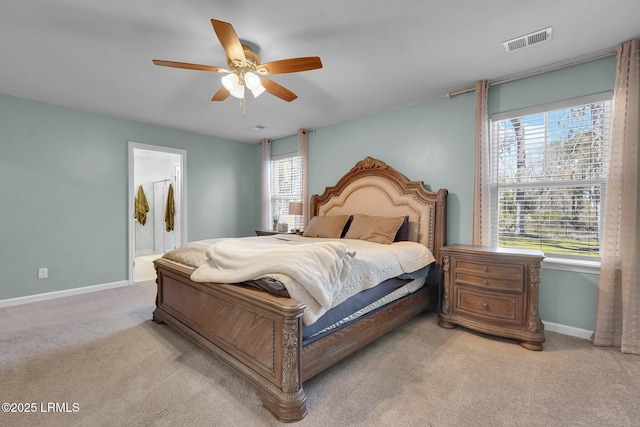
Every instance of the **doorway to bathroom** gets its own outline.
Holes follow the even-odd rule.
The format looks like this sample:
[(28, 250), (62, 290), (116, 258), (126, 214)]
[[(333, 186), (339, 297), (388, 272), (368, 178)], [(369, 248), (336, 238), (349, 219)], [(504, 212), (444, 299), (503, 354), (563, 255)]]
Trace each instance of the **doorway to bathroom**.
[(167, 251), (186, 243), (186, 184), (185, 180), (186, 160), (186, 150), (129, 142), (129, 217), (128, 221), (129, 231), (129, 283), (156, 279), (152, 261)]

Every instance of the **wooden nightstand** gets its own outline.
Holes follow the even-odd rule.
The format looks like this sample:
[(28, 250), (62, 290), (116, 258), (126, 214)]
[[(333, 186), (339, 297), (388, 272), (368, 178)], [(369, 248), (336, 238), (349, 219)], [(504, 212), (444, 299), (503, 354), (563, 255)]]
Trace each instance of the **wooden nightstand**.
[(279, 234), (278, 231), (269, 230), (263, 229), (256, 229), (255, 232), (257, 236), (268, 236), (272, 235)]
[(287, 232), (280, 232), (271, 230), (257, 229), (255, 232), (257, 236), (269, 236), (279, 234), (297, 234), (302, 235), (301, 231), (296, 232), (292, 230), (291, 230)]
[(467, 245), (451, 245), (443, 248), (444, 294), (439, 320), (439, 325), (444, 328), (454, 328), (458, 325), (483, 333), (519, 340), (521, 346), (527, 349), (538, 351), (543, 350), (544, 334), (544, 327), (538, 316), (539, 271), (541, 262), (544, 258), (543, 252), (536, 250), (505, 249)]

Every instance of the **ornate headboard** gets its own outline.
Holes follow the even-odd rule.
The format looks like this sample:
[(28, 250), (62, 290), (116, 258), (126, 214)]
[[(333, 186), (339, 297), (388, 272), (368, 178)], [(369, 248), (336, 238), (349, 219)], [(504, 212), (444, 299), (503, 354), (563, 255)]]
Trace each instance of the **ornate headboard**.
[(422, 181), (410, 181), (401, 173), (379, 160), (371, 157), (367, 157), (360, 161), (332, 187), (327, 187), (321, 195), (311, 196), (310, 211), (311, 216), (321, 215), (362, 214), (381, 216), (409, 216), (409, 239), (423, 244), (429, 248), (436, 259), (437, 266), (436, 277), (440, 277), (441, 269), (441, 249), (446, 243), (446, 203), (448, 192), (445, 188), (434, 192), (428, 191)]

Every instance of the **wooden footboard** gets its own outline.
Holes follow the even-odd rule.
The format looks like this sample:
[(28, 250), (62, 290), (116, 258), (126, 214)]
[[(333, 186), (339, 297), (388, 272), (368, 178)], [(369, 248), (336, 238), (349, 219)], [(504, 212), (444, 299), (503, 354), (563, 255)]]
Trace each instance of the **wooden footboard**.
[(280, 420), (290, 422), (302, 419), (306, 414), (306, 396), (302, 388), (300, 372), (301, 350), (301, 321), (304, 305), (292, 299), (274, 296), (264, 292), (226, 284), (195, 283), (188, 278), (192, 270), (166, 259), (155, 260), (158, 288), (157, 307), (153, 314), (154, 321), (170, 325), (241, 375), (257, 389), (265, 406)]
[(159, 323), (167, 323), (234, 370), (257, 389), (265, 406), (278, 419), (285, 422), (298, 421), (306, 415), (306, 397), (302, 383), (400, 325), (437, 302), (437, 287), (428, 287), (384, 307), (360, 320), (302, 348), (302, 316), (304, 305), (294, 299), (281, 297), (235, 285), (198, 283), (188, 279), (192, 270), (172, 261), (162, 258), (155, 261), (158, 288), (157, 307), (153, 314), (153, 320)]

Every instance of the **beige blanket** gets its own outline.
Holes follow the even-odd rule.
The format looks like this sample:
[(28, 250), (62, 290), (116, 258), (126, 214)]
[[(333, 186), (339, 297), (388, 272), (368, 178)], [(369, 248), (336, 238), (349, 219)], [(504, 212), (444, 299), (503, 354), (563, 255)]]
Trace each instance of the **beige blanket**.
[[(275, 273), (286, 275), (300, 284), (304, 283), (304, 288), (324, 309), (330, 309), (335, 295), (339, 292), (345, 279), (351, 270), (350, 262), (355, 253), (349, 250), (344, 243), (334, 242), (303, 243), (295, 245), (278, 245), (254, 243), (230, 239), (215, 243), (207, 249), (207, 261), (194, 271), (190, 278), (195, 282), (237, 283), (249, 280), (270, 277)], [(294, 289), (290, 296), (297, 299), (302, 296)]]
[[(336, 306), (348, 298), (363, 290), (370, 288), (387, 279), (418, 270), (434, 261), (433, 255), (425, 246), (412, 242), (398, 242), (388, 245), (351, 239), (334, 239), (308, 238), (296, 235), (279, 235), (275, 236), (248, 237), (235, 239), (216, 239), (193, 242), (166, 254), (165, 257), (197, 268), (192, 279), (208, 282), (234, 283), (244, 280), (256, 279), (262, 277), (270, 277), (283, 283), (292, 298), (299, 300), (306, 305), (303, 315), (303, 322), (308, 325), (313, 323), (329, 309)], [(332, 280), (339, 279), (338, 283), (319, 279), (313, 283), (307, 279), (305, 274), (316, 275), (310, 264), (297, 258), (287, 263), (284, 253), (299, 252), (301, 247), (319, 245), (330, 251), (324, 243), (328, 242), (340, 243), (333, 250), (340, 261), (333, 260)], [(252, 264), (253, 256), (265, 257), (276, 252), (280, 253), (279, 264), (271, 268), (271, 272), (261, 271), (259, 275)], [(236, 272), (219, 272), (223, 261), (209, 262), (217, 256), (218, 249), (224, 249), (225, 262), (232, 263), (235, 258), (242, 259), (242, 267)], [(252, 255), (244, 255), (226, 250), (243, 248), (250, 244), (256, 245)], [(239, 280), (218, 280), (223, 276), (205, 276), (204, 272), (213, 272), (229, 278), (234, 274), (238, 277), (257, 276)], [(243, 242), (239, 245), (232, 243), (213, 249), (220, 242)], [(293, 272), (300, 265), (307, 273)], [(315, 288), (323, 285), (318, 283), (326, 283), (326, 288)], [(245, 268), (252, 273), (244, 274)], [(329, 294), (332, 299), (327, 306)], [(318, 267), (320, 271), (326, 267)], [(196, 273), (202, 267), (201, 272)]]

